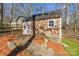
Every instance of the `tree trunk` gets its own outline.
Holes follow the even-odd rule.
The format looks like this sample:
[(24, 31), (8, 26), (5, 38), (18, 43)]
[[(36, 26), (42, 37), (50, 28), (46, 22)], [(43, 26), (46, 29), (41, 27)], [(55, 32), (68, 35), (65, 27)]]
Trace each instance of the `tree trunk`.
[(3, 19), (3, 3), (0, 3), (0, 20), (2, 23)]
[(74, 32), (77, 33), (77, 24), (78, 12), (78, 4), (76, 2), (74, 5)]

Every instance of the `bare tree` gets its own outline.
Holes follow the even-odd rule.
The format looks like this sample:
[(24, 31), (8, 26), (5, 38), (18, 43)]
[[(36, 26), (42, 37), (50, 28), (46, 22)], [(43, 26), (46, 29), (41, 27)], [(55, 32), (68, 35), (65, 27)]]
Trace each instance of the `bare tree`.
[(15, 7), (16, 12), (17, 12), (22, 16), (30, 16), (32, 12), (33, 8), (32, 4), (30, 3), (24, 4), (20, 3), (22, 4), (17, 4), (15, 5), (19, 7)]
[[(17, 19), (15, 18), (19, 18), (17, 17), (22, 16), (27, 17), (31, 15), (32, 11), (32, 4), (30, 3), (26, 4), (18, 3), (20, 4), (12, 3), (10, 5), (10, 12), (11, 10), (10, 19), (11, 19), (10, 23), (11, 25), (11, 23), (14, 19), (17, 23)], [(12, 28), (12, 32), (13, 34), (13, 30)]]
[(62, 15), (63, 19), (63, 27), (66, 31), (68, 27), (69, 18), (68, 20), (69, 14), (69, 4), (67, 3), (65, 4), (64, 4), (62, 9), (63, 13)]
[(78, 4), (76, 2), (74, 5), (74, 28), (75, 34), (77, 31), (77, 25), (78, 13)]

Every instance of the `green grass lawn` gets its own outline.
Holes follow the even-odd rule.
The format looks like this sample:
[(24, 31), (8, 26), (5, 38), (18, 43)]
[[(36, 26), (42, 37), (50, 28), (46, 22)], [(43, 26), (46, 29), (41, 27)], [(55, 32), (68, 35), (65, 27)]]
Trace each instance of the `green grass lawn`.
[(79, 43), (77, 42), (78, 40), (68, 38), (64, 38), (63, 40), (63, 44), (64, 42), (67, 46), (68, 44), (68, 47), (64, 47), (64, 48), (70, 55), (71, 56), (79, 56)]

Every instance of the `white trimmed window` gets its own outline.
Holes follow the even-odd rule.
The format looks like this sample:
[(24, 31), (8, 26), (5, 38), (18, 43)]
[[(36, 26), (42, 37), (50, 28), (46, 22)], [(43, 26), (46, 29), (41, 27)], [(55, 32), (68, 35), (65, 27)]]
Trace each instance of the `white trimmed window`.
[(48, 28), (53, 28), (55, 25), (55, 19), (49, 19), (48, 22)]

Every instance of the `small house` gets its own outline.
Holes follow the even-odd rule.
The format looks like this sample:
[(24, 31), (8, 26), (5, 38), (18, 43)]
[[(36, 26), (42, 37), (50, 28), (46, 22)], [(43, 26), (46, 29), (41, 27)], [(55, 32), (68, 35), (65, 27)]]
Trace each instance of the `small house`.
[[(58, 43), (61, 43), (61, 12), (58, 10), (55, 11), (41, 14), (36, 14), (31, 16), (33, 17), (26, 18), (26, 22), (23, 22), (23, 34), (28, 35), (36, 35), (34, 36), (39, 35), (40, 36), (41, 34), (44, 38), (45, 37), (46, 40), (50, 40)], [(36, 32), (35, 33), (35, 34), (32, 33)]]

